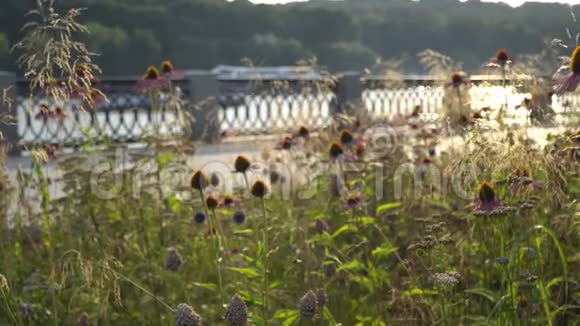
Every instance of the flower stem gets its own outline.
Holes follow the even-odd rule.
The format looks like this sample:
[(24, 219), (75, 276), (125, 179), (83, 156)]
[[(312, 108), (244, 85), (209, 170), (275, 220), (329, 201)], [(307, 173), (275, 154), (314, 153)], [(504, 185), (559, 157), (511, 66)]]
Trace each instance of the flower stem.
[(262, 291), (263, 315), (264, 323), (267, 324), (268, 319), (267, 315), (268, 311), (268, 300), (267, 296), (268, 288), (268, 256), (267, 235), (266, 230), (268, 227), (268, 219), (264, 197), (261, 197), (261, 201), (264, 220), (264, 227), (262, 227), (262, 234), (263, 254), (262, 258), (263, 270)]

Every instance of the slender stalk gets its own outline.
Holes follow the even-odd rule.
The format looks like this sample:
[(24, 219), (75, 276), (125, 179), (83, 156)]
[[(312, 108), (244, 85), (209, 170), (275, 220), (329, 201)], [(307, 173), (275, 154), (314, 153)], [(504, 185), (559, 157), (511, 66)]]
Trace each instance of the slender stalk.
[(171, 311), (175, 313), (175, 309), (170, 306), (164, 301), (148, 290), (139, 284), (132, 280), (126, 276), (114, 270), (113, 270), (109, 267), (105, 267), (105, 268), (110, 270), (111, 271), (116, 275), (122, 279), (128, 282), (145, 293), (153, 298)]
[(5, 304), (10, 317), (14, 323), (16, 325), (20, 325), (20, 324), (14, 313), (11, 308), (7, 297), (5, 292), (4, 291), (4, 290), (1, 286), (0, 288), (0, 292), (2, 293)]
[(221, 250), (219, 231), (215, 229), (217, 234), (215, 235), (212, 234), (214, 230), (214, 223), (218, 221), (213, 221), (209, 212), (209, 208), (208, 208), (203, 189), (199, 190), (201, 198), (203, 204), (205, 213), (208, 220), (209, 234), (213, 239), (213, 241), (216, 251), (216, 261), (218, 280), (220, 305), (223, 301), (223, 278), (222, 273), (220, 252)]
[(264, 227), (262, 227), (262, 233), (263, 255), (262, 261), (263, 267), (262, 293), (263, 309), (263, 317), (265, 324), (267, 324), (268, 318), (268, 299), (267, 295), (268, 291), (268, 254), (267, 235), (266, 230), (269, 225), (264, 196), (261, 200), (264, 222)]

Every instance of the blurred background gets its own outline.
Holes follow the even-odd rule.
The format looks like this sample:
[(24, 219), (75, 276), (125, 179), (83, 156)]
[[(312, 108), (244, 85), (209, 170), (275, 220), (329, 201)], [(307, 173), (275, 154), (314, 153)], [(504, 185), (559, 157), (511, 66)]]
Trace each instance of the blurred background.
[[(332, 71), (356, 70), (371, 68), (378, 63), (395, 62), (399, 70), (405, 74), (419, 74), (424, 72), (417, 60), (416, 54), (427, 48), (461, 59), (462, 68), (469, 73), (476, 73), (498, 48), (507, 48), (516, 58), (525, 54), (542, 52), (556, 38), (571, 47), (576, 43), (577, 26), (574, 16), (580, 14), (580, 6), (572, 6), (578, 0), (564, 3), (527, 2), (519, 7), (521, 0), (502, 3), (450, 0), (362, 0), (290, 2), (286, 0), (235, 1), (215, 0), (63, 0), (56, 3), (59, 11), (73, 7), (90, 7), (81, 17), (82, 22), (87, 24), (92, 34), (85, 39), (90, 49), (100, 55), (95, 61), (107, 76), (133, 74), (162, 59), (170, 59), (179, 69), (209, 69), (221, 64), (239, 64), (244, 57), (257, 66), (290, 65), (301, 59), (318, 58), (318, 62)], [(0, 70), (17, 71), (15, 56), (10, 54), (10, 49), (21, 36), (20, 29), (26, 21), (25, 13), (35, 6), (35, 0), (2, 0), (0, 7)], [(567, 55), (571, 51), (558, 46), (555, 50)], [(289, 2), (282, 5), (263, 5), (256, 2), (265, 3)]]

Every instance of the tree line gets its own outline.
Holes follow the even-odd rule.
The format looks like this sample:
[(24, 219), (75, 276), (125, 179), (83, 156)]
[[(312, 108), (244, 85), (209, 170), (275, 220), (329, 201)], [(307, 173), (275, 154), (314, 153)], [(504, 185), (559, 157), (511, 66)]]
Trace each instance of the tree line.
[[(91, 50), (99, 55), (94, 60), (101, 66), (104, 75), (134, 75), (149, 65), (168, 58), (180, 69), (208, 69), (220, 64), (240, 64), (243, 57), (258, 65), (290, 65), (302, 59), (317, 58), (318, 62), (333, 71), (358, 70), (371, 67), (381, 60), (396, 62), (403, 71), (409, 73), (422, 73), (422, 68), (417, 61), (417, 53), (427, 48), (444, 53), (462, 63), (464, 70), (474, 72), (500, 48), (506, 48), (515, 56), (543, 51), (555, 38), (570, 46), (575, 45), (576, 34), (580, 29), (572, 15), (580, 16), (580, 7), (557, 4), (529, 3), (515, 9), (504, 4), (486, 3), (475, 0), (464, 2), (457, 0), (351, 0), (337, 1), (321, 0), (285, 5), (256, 5), (246, 0), (230, 2), (219, 0), (58, 0), (57, 7), (62, 10), (72, 7), (87, 8), (81, 19), (89, 28), (92, 33), (83, 37)], [(15, 64), (16, 54), (10, 53), (10, 48), (22, 35), (20, 30), (27, 20), (25, 13), (34, 7), (36, 0), (2, 0), (0, 7), (0, 70), (19, 71)], [(559, 48), (560, 54), (568, 54), (569, 49)]]

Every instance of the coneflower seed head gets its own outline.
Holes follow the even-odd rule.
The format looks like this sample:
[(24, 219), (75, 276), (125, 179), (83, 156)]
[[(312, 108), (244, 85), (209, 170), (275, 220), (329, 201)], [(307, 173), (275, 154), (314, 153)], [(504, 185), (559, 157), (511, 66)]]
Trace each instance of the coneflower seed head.
[(160, 74), (157, 68), (153, 66), (149, 66), (146, 71), (145, 76), (144, 74), (143, 79), (150, 80), (154, 80), (159, 78), (160, 76)]
[(256, 197), (262, 198), (263, 197), (267, 194), (269, 190), (267, 185), (266, 185), (264, 181), (260, 180), (258, 180), (252, 185), (251, 190), (251, 194)]
[(330, 145), (329, 150), (329, 154), (331, 158), (337, 158), (344, 153), (344, 151), (343, 146), (336, 142), (334, 142)]
[(174, 67), (170, 60), (166, 60), (161, 63), (161, 69), (162, 73), (166, 74), (170, 74), (170, 73), (174, 72)]
[(570, 64), (570, 70), (575, 74), (580, 74), (580, 46), (577, 46), (573, 52), (571, 57)]
[(206, 204), (209, 209), (213, 209), (217, 207), (219, 203), (218, 199), (214, 196), (213, 195), (209, 195), (206, 199)]
[(194, 189), (198, 190), (202, 190), (206, 188), (208, 186), (209, 182), (207, 175), (200, 170), (196, 170), (193, 174), (191, 178), (191, 187)]
[(498, 64), (503, 65), (504, 65), (510, 60), (509, 55), (507, 51), (503, 49), (500, 49), (496, 54), (496, 59)]
[(483, 181), (480, 185), (479, 187), (478, 194), (480, 200), (486, 202), (490, 202), (494, 200), (495, 198), (495, 191), (493, 187), (489, 182), (485, 181)]
[(460, 73), (456, 72), (452, 74), (452, 81), (453, 85), (457, 86), (462, 83), (463, 83), (463, 77)]
[(235, 171), (237, 172), (244, 173), (249, 169), (251, 164), (250, 160), (246, 157), (242, 155), (241, 155), (236, 158), (234, 166), (235, 166)]
[(354, 139), (354, 137), (351, 131), (346, 129), (344, 131), (343, 129), (340, 135), (340, 142), (345, 145), (348, 144), (350, 144)]
[(308, 129), (304, 126), (299, 129), (298, 134), (299, 136), (305, 138), (309, 137), (309, 133), (310, 134)]

